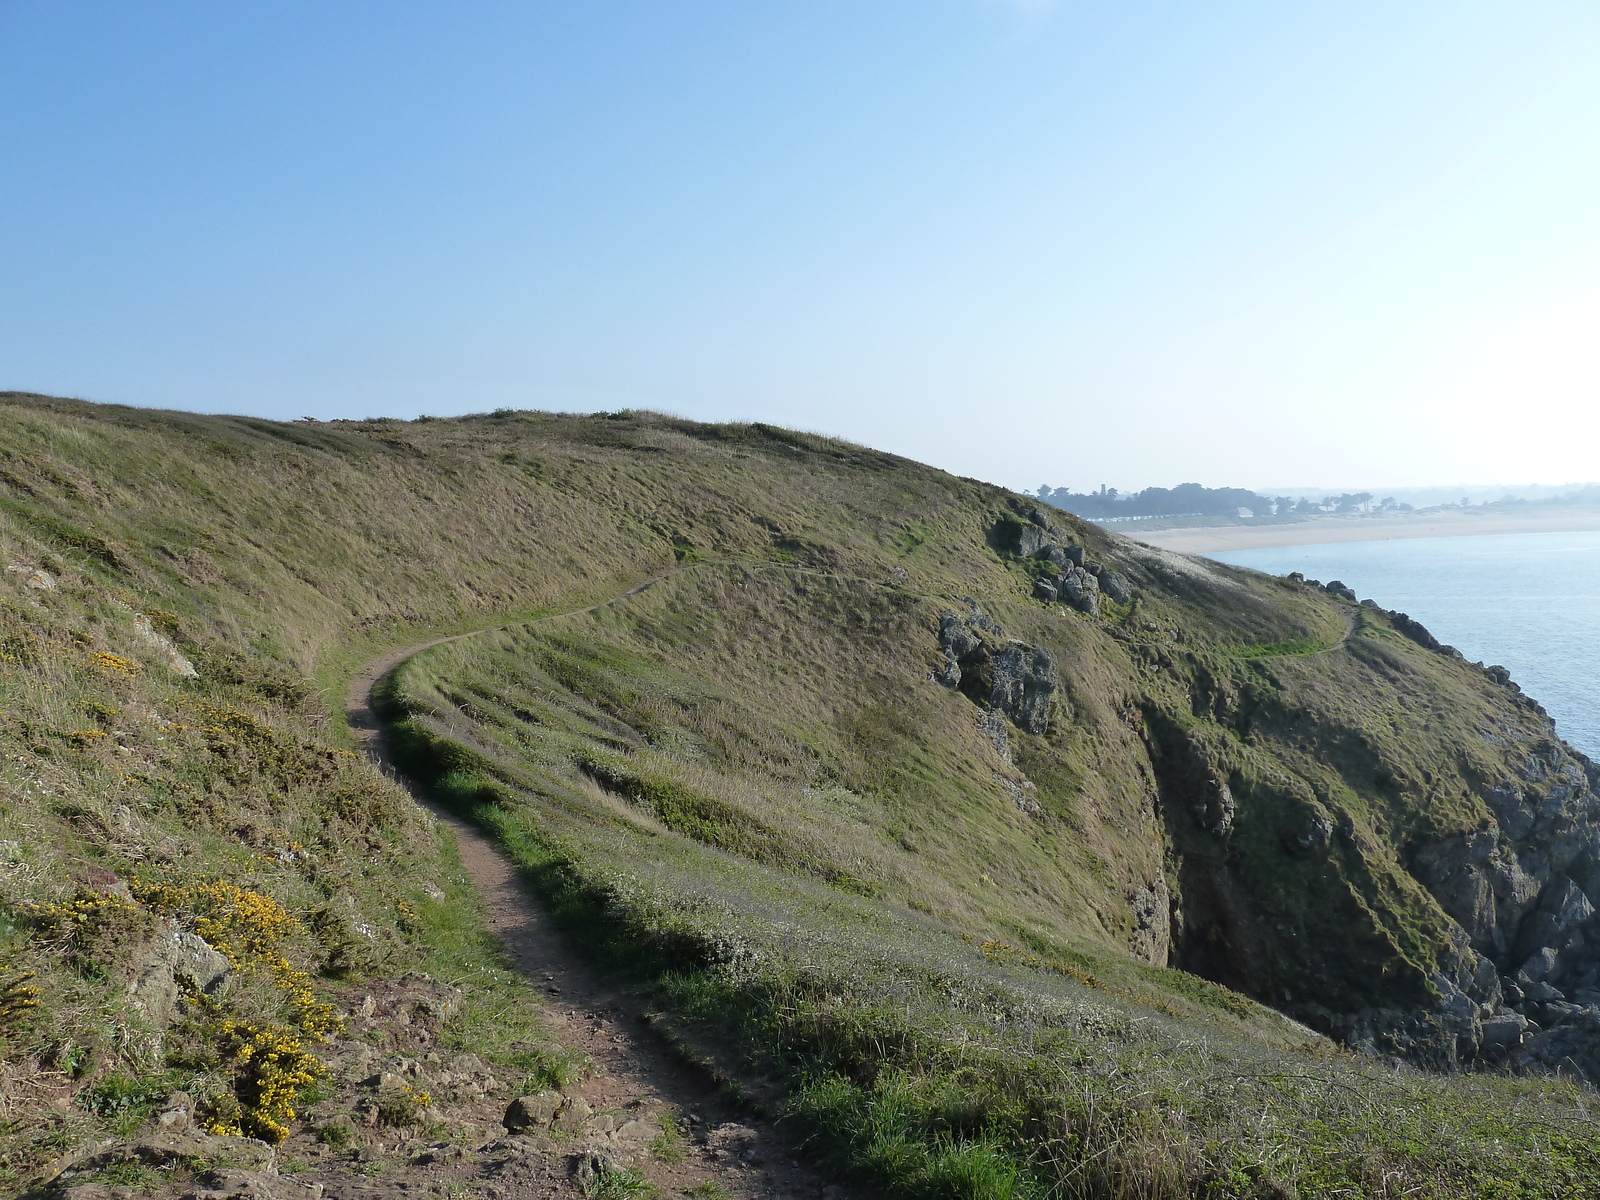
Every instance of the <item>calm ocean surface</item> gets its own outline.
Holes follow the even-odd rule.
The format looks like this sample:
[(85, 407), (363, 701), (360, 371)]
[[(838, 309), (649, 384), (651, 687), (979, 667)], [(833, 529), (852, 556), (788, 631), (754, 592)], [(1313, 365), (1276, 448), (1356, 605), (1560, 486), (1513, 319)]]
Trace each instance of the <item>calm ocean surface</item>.
[(1456, 646), (1469, 659), (1507, 666), (1516, 682), (1549, 710), (1562, 737), (1588, 755), (1600, 760), (1600, 532), (1563, 532), (1330, 544), (1214, 553), (1212, 559), (1280, 575), (1297, 570), (1324, 583), (1337, 579), (1386, 608), (1404, 611), (1426, 626), (1441, 642)]

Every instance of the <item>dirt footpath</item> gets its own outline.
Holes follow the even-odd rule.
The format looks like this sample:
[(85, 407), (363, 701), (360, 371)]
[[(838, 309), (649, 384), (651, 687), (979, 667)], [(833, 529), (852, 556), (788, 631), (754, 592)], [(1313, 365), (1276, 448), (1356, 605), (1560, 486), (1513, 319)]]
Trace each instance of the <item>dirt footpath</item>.
[[(514, 1137), (502, 1128), (477, 1153), (477, 1179), (454, 1171), (460, 1190), (441, 1194), (498, 1197), (648, 1194), (621, 1190), (603, 1177), (616, 1169), (635, 1171), (664, 1196), (853, 1200), (863, 1194), (831, 1183), (815, 1168), (793, 1134), (779, 1122), (762, 1121), (732, 1102), (704, 1069), (687, 1063), (646, 1024), (641, 1006), (627, 993), (607, 985), (553, 928), (541, 904), (510, 863), (479, 830), (439, 809), (393, 768), (370, 700), (376, 683), (412, 654), (450, 638), (390, 651), (368, 663), (350, 684), (346, 710), (351, 730), (367, 754), (455, 834), (464, 866), (484, 901), (488, 929), (500, 939), (529, 984), (545, 994), (552, 1033), (559, 1041), (592, 1057), (597, 1074), (567, 1089), (567, 1099), (545, 1098), (544, 1106), (563, 1105), (554, 1127), (569, 1126), (563, 1139), (536, 1129)], [(663, 1137), (665, 1124), (681, 1130), (681, 1138)], [(346, 1194), (331, 1185), (323, 1194), (330, 1200)]]

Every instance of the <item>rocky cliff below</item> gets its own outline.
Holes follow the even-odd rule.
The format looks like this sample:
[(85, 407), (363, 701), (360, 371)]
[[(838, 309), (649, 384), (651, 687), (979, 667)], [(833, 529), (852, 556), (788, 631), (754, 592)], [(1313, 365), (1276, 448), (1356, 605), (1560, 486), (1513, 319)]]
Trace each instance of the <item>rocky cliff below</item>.
[[(1561, 741), (1549, 716), (1498, 667), (1469, 662), (1404, 613), (1387, 611), (1344, 586), (1291, 576), (1281, 586), (1331, 600), (1348, 632), (1328, 642), (1255, 646), (1236, 658), (1184, 651), (1179, 631), (1166, 643), (1159, 623), (1132, 622), (1124, 643), (1164, 685), (1147, 686), (1141, 702), (1158, 798), (1173, 855), (1172, 961), (1282, 1007), (1357, 1048), (1443, 1065), (1479, 1061), (1574, 1071), (1600, 1082), (1600, 768)], [(1191, 596), (1229, 605), (1229, 570), (1188, 564), (1127, 542), (1130, 573), (1152, 585), (1181, 578)]]

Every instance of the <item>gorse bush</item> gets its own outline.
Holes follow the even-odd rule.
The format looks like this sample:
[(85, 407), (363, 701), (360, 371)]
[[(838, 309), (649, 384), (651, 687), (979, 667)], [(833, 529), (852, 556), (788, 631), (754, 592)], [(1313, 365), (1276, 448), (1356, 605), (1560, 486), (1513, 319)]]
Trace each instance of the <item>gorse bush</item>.
[[(263, 975), (275, 992), (288, 1019), (286, 1024), (262, 1023), (230, 1016), (227, 1003), (203, 994), (189, 993), (187, 1021), (212, 1044), (235, 1078), (234, 1094), (218, 1107), (208, 1127), (212, 1132), (251, 1136), (275, 1143), (288, 1135), (296, 1095), (326, 1072), (306, 1044), (320, 1042), (343, 1029), (343, 1022), (330, 1003), (317, 999), (311, 975), (294, 966), (283, 950), (283, 943), (300, 925), (270, 896), (219, 880), (189, 882), (136, 876), (129, 884), (132, 897), (81, 890), (70, 900), (35, 907), (34, 918), (43, 933), (74, 949), (77, 961), (90, 961), (112, 949), (125, 953), (145, 941), (154, 929), (153, 914), (187, 924), (241, 976)], [(137, 1085), (118, 1075), (122, 1083), (104, 1085), (88, 1107), (101, 1115), (111, 1115), (103, 1088), (118, 1096), (139, 1094)]]
[(274, 1144), (289, 1135), (289, 1123), (295, 1119), (294, 1103), (301, 1092), (327, 1072), (320, 1062), (305, 1048), (303, 1038), (293, 1030), (228, 1019), (216, 1022), (216, 1033), (227, 1063), (235, 1070), (237, 1111), (216, 1115), (208, 1127), (211, 1133), (248, 1135)]
[(219, 880), (182, 884), (169, 879), (134, 880), (131, 886), (137, 900), (163, 915), (181, 915), (193, 923), (196, 933), (225, 957), (236, 971), (265, 971), (294, 1015), (294, 1025), (301, 1033), (319, 1040), (345, 1026), (330, 1004), (317, 999), (310, 974), (295, 967), (281, 948), (285, 939), (300, 929), (299, 923), (272, 897)]
[(263, 973), (280, 995), (290, 1020), (285, 1024), (255, 1022), (226, 1016), (226, 1007), (208, 996), (192, 995), (190, 1021), (200, 1026), (234, 1075), (234, 1103), (215, 1112), (208, 1128), (214, 1133), (252, 1136), (275, 1143), (289, 1135), (297, 1095), (327, 1072), (308, 1046), (343, 1030), (345, 1024), (329, 1003), (317, 999), (310, 974), (295, 967), (282, 949), (283, 941), (299, 930), (299, 923), (269, 896), (220, 880), (180, 883), (170, 879), (144, 879), (131, 884), (136, 899), (162, 915), (182, 917), (213, 948), (222, 953), (237, 973)]

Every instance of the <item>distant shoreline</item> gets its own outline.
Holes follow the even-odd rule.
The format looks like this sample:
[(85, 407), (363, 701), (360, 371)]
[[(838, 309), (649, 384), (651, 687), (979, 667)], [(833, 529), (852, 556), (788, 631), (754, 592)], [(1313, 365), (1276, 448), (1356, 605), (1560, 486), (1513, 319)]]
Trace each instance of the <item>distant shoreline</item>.
[(1480, 512), (1450, 510), (1410, 514), (1368, 514), (1315, 517), (1299, 522), (1258, 526), (1228, 525), (1128, 532), (1125, 537), (1164, 549), (1195, 554), (1306, 545), (1403, 539), (1547, 532), (1600, 531), (1600, 506)]

